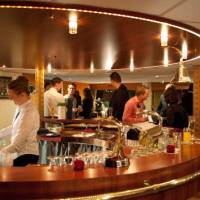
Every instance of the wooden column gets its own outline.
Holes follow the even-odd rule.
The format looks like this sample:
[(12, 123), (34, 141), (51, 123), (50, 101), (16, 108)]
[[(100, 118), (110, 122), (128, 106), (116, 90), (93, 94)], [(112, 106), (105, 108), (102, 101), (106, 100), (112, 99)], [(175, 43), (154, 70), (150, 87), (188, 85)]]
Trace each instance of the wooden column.
[(40, 115), (41, 118), (43, 118), (44, 114), (44, 60), (42, 55), (40, 53), (37, 57), (36, 66), (35, 80), (36, 94), (36, 101)]
[(193, 113), (195, 114), (193, 114), (195, 118), (195, 133), (197, 137), (200, 137), (200, 66), (196, 66), (194, 67), (193, 76), (193, 83), (194, 81), (193, 88)]

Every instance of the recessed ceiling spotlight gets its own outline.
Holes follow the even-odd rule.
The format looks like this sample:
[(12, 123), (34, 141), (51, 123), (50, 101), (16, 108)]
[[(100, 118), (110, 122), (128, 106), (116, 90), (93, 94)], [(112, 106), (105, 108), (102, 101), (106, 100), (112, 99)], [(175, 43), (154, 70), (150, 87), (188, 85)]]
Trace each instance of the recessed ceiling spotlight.
[(6, 68), (6, 65), (2, 65), (2, 68)]

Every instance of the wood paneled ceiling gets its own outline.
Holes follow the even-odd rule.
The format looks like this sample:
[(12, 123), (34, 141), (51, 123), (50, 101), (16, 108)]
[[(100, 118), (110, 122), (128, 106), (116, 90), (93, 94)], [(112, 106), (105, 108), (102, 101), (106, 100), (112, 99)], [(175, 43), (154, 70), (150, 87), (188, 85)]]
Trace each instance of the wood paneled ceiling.
[[(50, 62), (54, 69), (67, 72), (68, 71), (77, 70), (89, 72), (91, 62), (93, 62), (95, 70), (105, 70), (108, 65), (112, 65), (112, 69), (129, 69), (131, 52), (134, 52), (134, 60), (135, 68), (138, 69), (163, 65), (163, 49), (160, 43), (160, 37), (161, 25), (162, 24), (128, 17), (117, 16), (95, 13), (92, 11), (106, 12), (146, 18), (169, 23), (181, 27), (186, 28), (185, 30), (172, 26), (169, 27), (169, 45), (181, 49), (182, 41), (186, 39), (189, 49), (188, 60), (194, 59), (200, 55), (200, 38), (198, 37), (199, 31), (187, 25), (153, 16), (134, 12), (76, 5), (50, 4), (49, 3), (27, 2), (1, 1), (0, 5), (10, 4), (11, 5), (30, 5), (40, 7), (42, 6), (46, 9), (0, 8), (0, 66), (6, 65), (7, 68), (15, 68), (34, 69), (36, 64), (37, 56), (39, 52), (44, 58), (45, 66)], [(69, 8), (78, 9), (78, 33), (73, 35), (68, 33), (68, 24)], [(173, 49), (169, 49), (169, 60), (170, 64), (179, 62), (181, 56)], [(186, 29), (191, 30), (198, 34), (196, 35), (186, 31)], [(58, 7), (64, 9), (59, 11)], [(91, 12), (82, 12), (86, 10)], [(57, 8), (52, 10), (50, 8)]]

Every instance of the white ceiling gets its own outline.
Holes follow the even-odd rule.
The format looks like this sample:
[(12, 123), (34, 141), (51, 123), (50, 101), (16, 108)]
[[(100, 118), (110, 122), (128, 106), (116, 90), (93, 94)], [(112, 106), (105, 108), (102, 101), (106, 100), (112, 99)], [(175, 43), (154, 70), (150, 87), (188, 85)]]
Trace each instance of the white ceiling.
[[(78, 4), (95, 6), (100, 7), (112, 8), (140, 12), (159, 16), (172, 19), (192, 26), (200, 30), (200, 14), (199, 10), (200, 6), (200, 0), (137, 0), (37, 0), (39, 1), (56, 3), (71, 4)], [(149, 69), (143, 69), (137, 70), (131, 73), (129, 71), (121, 70), (120, 73), (124, 82), (156, 82), (169, 81), (174, 74), (177, 66), (174, 65), (167, 68), (162, 67), (158, 67)], [(77, 71), (69, 71), (60, 73), (55, 71), (51, 75), (47, 73), (47, 77), (51, 77), (57, 75), (62, 77), (67, 80), (83, 82), (96, 83), (102, 83), (109, 82), (109, 72), (98, 71), (93, 74), (88, 73), (84, 73), (76, 70)], [(200, 57), (199, 59), (185, 63), (189, 70), (191, 70), (191, 67), (200, 64)]]

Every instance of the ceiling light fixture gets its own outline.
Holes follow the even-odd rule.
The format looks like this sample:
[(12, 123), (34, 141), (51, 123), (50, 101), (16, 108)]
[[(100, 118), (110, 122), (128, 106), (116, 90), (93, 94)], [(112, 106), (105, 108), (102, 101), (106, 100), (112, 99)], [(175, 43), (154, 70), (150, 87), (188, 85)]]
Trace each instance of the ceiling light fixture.
[(6, 65), (2, 65), (2, 68), (6, 68)]
[(52, 67), (50, 63), (48, 63), (47, 68), (48, 73), (51, 73), (52, 69)]
[(182, 44), (182, 59), (185, 59), (183, 60), (187, 59), (188, 53), (188, 49), (187, 44), (185, 39)]
[(70, 12), (69, 15), (69, 34), (77, 34), (78, 23), (77, 22), (77, 13), (75, 12)]
[(162, 24), (161, 31), (161, 46), (166, 47), (168, 44), (168, 26), (166, 24)]

